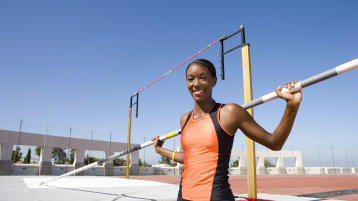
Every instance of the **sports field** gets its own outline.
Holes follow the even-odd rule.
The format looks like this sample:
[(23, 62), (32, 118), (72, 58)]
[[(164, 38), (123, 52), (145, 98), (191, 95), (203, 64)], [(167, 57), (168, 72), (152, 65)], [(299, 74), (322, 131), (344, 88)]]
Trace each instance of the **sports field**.
[[(61, 201), (65, 200), (88, 201), (92, 200), (111, 201), (115, 200), (130, 201), (175, 201), (177, 196), (180, 180), (180, 176), (134, 176), (127, 179), (122, 177), (90, 176), (69, 176), (48, 183), (44, 185), (38, 185), (44, 181), (48, 181), (54, 178), (54, 176), (0, 176), (0, 201), (31, 201), (35, 200), (40, 201)], [(347, 200), (349, 201), (358, 200), (358, 175), (288, 175), (262, 176), (258, 175), (257, 182), (258, 198), (266, 200), (285, 201), (298, 201)], [(246, 200), (246, 176), (230, 176), (231, 187), (238, 201)]]
[[(272, 194), (291, 195), (331, 199), (339, 200), (358, 201), (358, 175), (257, 175), (257, 193)], [(246, 181), (246, 176), (230, 176), (231, 189), (237, 194), (244, 194), (247, 192)], [(164, 183), (179, 184), (180, 180), (180, 176), (137, 176), (130, 179), (140, 179), (164, 182)]]

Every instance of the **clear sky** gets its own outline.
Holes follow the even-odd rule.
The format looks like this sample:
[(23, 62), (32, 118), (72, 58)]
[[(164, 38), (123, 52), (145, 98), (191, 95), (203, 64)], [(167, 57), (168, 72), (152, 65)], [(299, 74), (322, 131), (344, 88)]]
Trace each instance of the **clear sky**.
[[(23, 131), (44, 132), (49, 123), (49, 134), (68, 136), (69, 128), (73, 128), (72, 137), (90, 138), (91, 130), (95, 139), (109, 140), (110, 132), (114, 141), (127, 141), (129, 97), (140, 89), (225, 34), (229, 35), (245, 25), (246, 40), (251, 46), (252, 77), (254, 99), (274, 90), (278, 86), (292, 80), (301, 80), (354, 59), (358, 57), (358, 1), (180, 1), (35, 1), (15, 1), (1, 0), (0, 5), (0, 129), (18, 129), (19, 121), (24, 120)], [(358, 146), (358, 102), (357, 87), (358, 69), (304, 89), (303, 100), (291, 135), (286, 144), (287, 149), (308, 145), (317, 146)], [(184, 70), (186, 65), (140, 93), (139, 118), (132, 119), (132, 142), (138, 143), (179, 128), (179, 116), (193, 108), (193, 102), (186, 88)], [(214, 97), (217, 102), (243, 104), (241, 49), (226, 55), (226, 80), (219, 81), (214, 91)], [(273, 131), (278, 123), (285, 107), (281, 99), (254, 108), (255, 120), (269, 131)], [(211, 60), (216, 66), (218, 74), (220, 68), (219, 45), (216, 44), (198, 57)], [(239, 131), (234, 144), (235, 149), (244, 146), (244, 139)], [(226, 49), (239, 44), (239, 38), (227, 40)], [(170, 148), (179, 145), (179, 137), (165, 144)]]

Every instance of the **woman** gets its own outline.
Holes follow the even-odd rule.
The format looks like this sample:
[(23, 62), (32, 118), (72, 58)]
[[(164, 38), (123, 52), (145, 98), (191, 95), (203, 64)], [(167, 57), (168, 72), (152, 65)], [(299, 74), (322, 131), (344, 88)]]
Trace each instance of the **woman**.
[[(281, 93), (281, 85), (276, 90), (277, 95), (286, 101), (286, 108), (280, 123), (272, 134), (268, 132), (258, 125), (247, 111), (237, 104), (228, 104), (224, 105), (216, 103), (212, 96), (212, 89), (216, 84), (217, 80), (215, 67), (210, 61), (202, 59), (198, 59), (189, 64), (186, 70), (186, 80), (188, 89), (194, 100), (194, 107), (193, 111), (186, 113), (181, 117), (180, 122), (182, 130), (181, 141), (183, 152), (179, 152), (171, 151), (162, 147), (164, 142), (155, 137), (155, 151), (161, 155), (170, 158), (174, 161), (184, 164), (182, 178), (178, 195), (178, 200), (235, 200), (228, 181), (228, 171), (231, 151), (235, 132), (239, 129), (248, 137), (257, 142), (273, 150), (280, 150), (284, 144), (291, 130), (302, 98), (301, 91), (298, 91), (292, 94), (286, 93)], [(286, 88), (292, 88), (297, 81), (293, 81), (285, 85)]]

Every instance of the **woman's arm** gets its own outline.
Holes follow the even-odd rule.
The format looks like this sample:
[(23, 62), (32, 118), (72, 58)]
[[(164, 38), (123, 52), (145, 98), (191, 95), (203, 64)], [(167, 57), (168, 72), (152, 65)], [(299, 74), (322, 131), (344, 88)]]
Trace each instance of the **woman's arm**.
[[(298, 91), (292, 94), (286, 93), (281, 93), (281, 86), (276, 89), (277, 96), (287, 101), (286, 108), (281, 120), (279, 124), (275, 130), (272, 134), (268, 132), (259, 125), (255, 121), (247, 111), (240, 106), (234, 104), (230, 104), (226, 105), (221, 109), (223, 110), (220, 114), (220, 120), (226, 130), (230, 133), (234, 134), (238, 128), (248, 137), (253, 140), (273, 150), (280, 150), (283, 146), (289, 135), (293, 126), (302, 97), (301, 91)], [(291, 82), (287, 84), (286, 83), (285, 88), (292, 88), (296, 82)]]
[[(164, 143), (164, 141), (159, 140), (159, 137), (157, 136), (152, 139), (152, 141), (155, 141), (154, 145), (155, 149), (156, 152), (161, 155), (170, 159), (173, 159), (173, 155), (174, 155), (174, 159), (175, 161), (180, 163), (184, 163), (184, 153), (182, 152), (176, 152), (163, 148), (162, 146)], [(180, 122), (181, 128), (183, 128), (183, 126), (189, 114), (188, 112), (181, 117)]]
[(163, 148), (162, 146), (164, 143), (164, 141), (159, 140), (159, 136), (157, 136), (155, 137), (151, 140), (156, 142), (154, 143), (155, 151), (159, 154), (172, 160), (173, 158), (173, 152), (174, 154), (174, 160), (175, 162), (184, 163), (184, 156), (183, 152), (176, 152)]

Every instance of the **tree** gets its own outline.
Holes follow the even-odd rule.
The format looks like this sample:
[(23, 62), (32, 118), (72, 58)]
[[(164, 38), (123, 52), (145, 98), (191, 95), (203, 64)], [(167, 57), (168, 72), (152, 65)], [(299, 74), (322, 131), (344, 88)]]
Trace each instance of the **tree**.
[(55, 164), (65, 164), (65, 163), (67, 159), (66, 154), (63, 148), (53, 148), (52, 153), (52, 158), (56, 159), (55, 160)]
[(238, 167), (239, 166), (239, 162), (240, 161), (237, 160), (233, 161), (233, 162), (231, 166), (232, 167)]
[(75, 150), (73, 149), (71, 149), (70, 157), (67, 162), (67, 164), (73, 164), (74, 162)]
[(169, 158), (162, 156), (161, 155), (161, 160), (157, 162), (159, 162), (161, 164), (165, 164), (174, 165), (172, 164), (171, 163), (171, 162)]
[(29, 164), (31, 161), (31, 149), (29, 148), (26, 156), (23, 162), (25, 164)]
[(126, 160), (119, 158), (117, 158), (113, 160), (113, 165), (116, 166), (125, 166), (126, 164)]
[(41, 149), (42, 147), (41, 146), (37, 146), (35, 149), (35, 154), (40, 157), (41, 153)]
[(139, 166), (142, 167), (152, 167), (152, 165), (145, 162), (144, 163), (140, 160), (142, 159), (139, 159)]
[(22, 156), (21, 148), (18, 146), (16, 147), (16, 151), (12, 151), (12, 155), (11, 160), (14, 162), (12, 163), (16, 163), (16, 162), (21, 160)]
[(84, 159), (84, 163), (87, 165), (94, 162), (100, 160), (97, 158), (93, 157), (89, 157), (88, 154), (87, 154)]
[(274, 164), (269, 161), (270, 160), (265, 159), (264, 162), (264, 164), (265, 168), (272, 167), (276, 167)]

